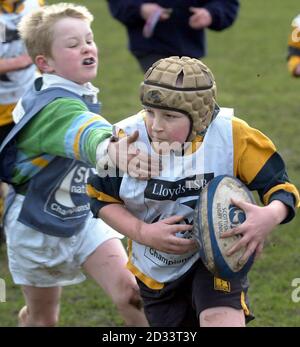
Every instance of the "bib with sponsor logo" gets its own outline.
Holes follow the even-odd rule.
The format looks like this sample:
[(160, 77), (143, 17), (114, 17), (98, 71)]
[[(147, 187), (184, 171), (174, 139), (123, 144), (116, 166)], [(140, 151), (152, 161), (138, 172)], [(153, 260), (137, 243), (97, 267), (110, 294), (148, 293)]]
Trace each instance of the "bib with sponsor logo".
[[(233, 175), (233, 151), (231, 110), (221, 108), (218, 115), (209, 127), (201, 145), (197, 150), (190, 154), (176, 156), (175, 154), (161, 156), (163, 170), (159, 177), (155, 177), (147, 181), (142, 181), (132, 178), (125, 173), (120, 188), (120, 197), (130, 212), (147, 223), (154, 223), (160, 220), (176, 215), (184, 216), (183, 223), (192, 224), (194, 211), (201, 189), (214, 177), (222, 174)], [(166, 253), (138, 243), (132, 240), (130, 244), (130, 262), (129, 267), (139, 279), (151, 288), (160, 288), (162, 283), (173, 281), (182, 276), (194, 263), (199, 257), (199, 251), (195, 251), (180, 255)], [(118, 127), (123, 129), (129, 134), (135, 130), (139, 130), (139, 140), (136, 145), (139, 149), (155, 155), (152, 150), (142, 114), (138, 114), (118, 123)], [(177, 233), (177, 237), (193, 238), (192, 231), (182, 233)]]
[[(91, 169), (88, 165), (78, 160), (61, 157), (54, 157), (47, 166), (43, 168), (34, 176), (30, 179), (20, 214), (18, 220), (27, 225), (39, 231), (53, 236), (64, 237), (69, 237), (81, 230), (90, 212), (89, 201), (85, 191), (86, 181)], [(26, 124), (44, 107), (56, 99), (66, 97), (78, 99), (85, 103), (91, 112), (99, 113), (100, 109), (100, 103), (90, 103), (77, 94), (62, 88), (50, 88), (40, 91), (35, 87), (41, 84), (41, 79), (37, 79), (33, 87), (26, 93), (22, 99), (22, 104), (25, 114), (23, 118), (14, 127), (6, 137), (1, 145), (0, 152), (0, 176), (2, 180), (9, 182), (12, 175), (13, 165), (16, 158), (17, 147), (16, 146), (16, 137)]]

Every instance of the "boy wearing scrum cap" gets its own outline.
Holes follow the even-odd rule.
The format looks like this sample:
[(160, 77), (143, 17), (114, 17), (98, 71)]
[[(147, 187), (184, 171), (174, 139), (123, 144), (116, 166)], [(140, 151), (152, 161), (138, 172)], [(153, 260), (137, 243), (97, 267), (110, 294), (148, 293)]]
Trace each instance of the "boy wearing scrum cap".
[[(242, 326), (253, 317), (249, 310), (247, 294), (248, 285), (246, 278), (227, 281), (215, 277), (202, 265), (197, 248), (189, 249), (189, 242), (193, 237), (192, 232), (193, 214), (200, 191), (213, 177), (224, 174), (238, 177), (252, 190), (258, 191), (264, 207), (237, 201), (233, 202), (247, 213), (247, 220), (233, 231), (229, 231), (227, 235), (242, 234), (241, 239), (228, 252), (233, 253), (245, 245), (246, 249), (242, 257), (247, 259), (251, 253), (261, 254), (265, 238), (277, 224), (289, 222), (294, 216), (296, 207), (299, 203), (299, 195), (295, 186), (288, 181), (284, 163), (270, 140), (260, 132), (232, 115), (232, 110), (219, 107), (216, 102), (216, 86), (213, 74), (201, 61), (187, 57), (171, 57), (157, 61), (146, 73), (141, 88), (140, 96), (144, 109), (136, 115), (121, 121), (117, 126), (128, 134), (138, 129), (140, 135), (138, 147), (160, 157), (162, 161), (162, 173), (148, 181), (140, 181), (126, 174), (115, 178), (94, 176), (90, 177), (87, 191), (91, 198), (91, 205), (94, 216), (102, 218), (111, 226), (129, 238), (129, 260), (128, 267), (137, 278), (144, 304), (145, 313), (150, 325), (155, 327)], [(181, 248), (185, 240), (187, 249)]]

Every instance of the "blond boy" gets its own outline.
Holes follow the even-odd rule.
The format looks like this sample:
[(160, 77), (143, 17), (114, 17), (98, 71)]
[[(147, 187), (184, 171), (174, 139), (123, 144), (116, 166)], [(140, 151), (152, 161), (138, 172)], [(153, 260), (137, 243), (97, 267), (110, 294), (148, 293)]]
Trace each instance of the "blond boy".
[(89, 209), (89, 205), (85, 192), (85, 181), (101, 154), (106, 152), (101, 147), (111, 135), (111, 126), (103, 117), (99, 116), (98, 90), (90, 83), (96, 76), (98, 64), (97, 49), (90, 26), (94, 16), (84, 7), (71, 4), (61, 3), (32, 12), (21, 21), (19, 30), (32, 60), (37, 66), (42, 74), (19, 102), (14, 112), (14, 119), (17, 124), (1, 146), (2, 177), (13, 185), (17, 194), (5, 217), (9, 267), (15, 283), (22, 286), (26, 304), (19, 314), (19, 323), (23, 326), (53, 326), (58, 322), (60, 298), (63, 286), (79, 283), (85, 278), (80, 269), (82, 267), (105, 291), (116, 305), (126, 324), (146, 326), (147, 322), (141, 309), (138, 288), (133, 275), (125, 268), (127, 256), (120, 240), (121, 236), (102, 221), (93, 219)]

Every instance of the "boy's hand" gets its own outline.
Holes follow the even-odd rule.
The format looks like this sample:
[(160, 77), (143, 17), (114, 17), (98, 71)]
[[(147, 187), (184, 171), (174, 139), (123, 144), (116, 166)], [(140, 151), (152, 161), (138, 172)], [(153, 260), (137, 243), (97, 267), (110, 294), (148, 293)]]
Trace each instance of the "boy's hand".
[(144, 180), (150, 179), (150, 178), (155, 176), (159, 176), (160, 171), (160, 167), (159, 158), (155, 157), (151, 157), (148, 153), (142, 152), (133, 145), (137, 141), (139, 134), (136, 130), (132, 135), (121, 138), (114, 142), (110, 142), (108, 148), (108, 154), (110, 158), (114, 165), (118, 167), (121, 171), (126, 172), (132, 177)]
[(171, 13), (170, 9), (167, 9), (162, 7), (155, 3), (147, 3), (141, 5), (140, 13), (143, 19), (146, 21), (153, 15), (154, 15), (155, 12), (160, 11), (160, 19), (161, 21), (169, 19)]
[(147, 245), (156, 249), (167, 253), (178, 254), (183, 254), (197, 249), (197, 241), (189, 239), (181, 238), (175, 235), (175, 233), (188, 231), (192, 229), (192, 225), (184, 224), (176, 224), (183, 220), (184, 217), (180, 216), (173, 216), (168, 218), (164, 219), (152, 224), (149, 224), (142, 222), (140, 229), (139, 235), (140, 235), (138, 242)]
[(268, 205), (263, 207), (241, 201), (237, 201), (232, 198), (232, 203), (242, 209), (246, 215), (246, 221), (240, 225), (227, 232), (222, 235), (223, 238), (229, 237), (235, 235), (242, 235), (241, 239), (228, 251), (227, 256), (231, 255), (243, 247), (246, 247), (245, 253), (241, 258), (239, 262), (244, 264), (251, 254), (255, 253), (256, 258), (261, 254), (263, 249), (265, 240), (270, 233), (282, 220), (286, 218), (287, 212), (287, 207), (279, 201), (275, 200)]
[(210, 13), (207, 9), (204, 8), (190, 7), (190, 12), (191, 10), (192, 14), (189, 20), (189, 24), (191, 28), (196, 29), (200, 29), (205, 28), (211, 25), (212, 21), (212, 17)]

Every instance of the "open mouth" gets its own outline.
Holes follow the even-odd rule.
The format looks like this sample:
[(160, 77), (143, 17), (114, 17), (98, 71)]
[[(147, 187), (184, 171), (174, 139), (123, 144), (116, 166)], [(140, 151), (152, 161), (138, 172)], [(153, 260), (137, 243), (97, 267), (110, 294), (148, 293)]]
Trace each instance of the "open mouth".
[(87, 65), (86, 66), (95, 64), (96, 62), (95, 58), (91, 57), (89, 58), (87, 58), (83, 60), (83, 65)]

